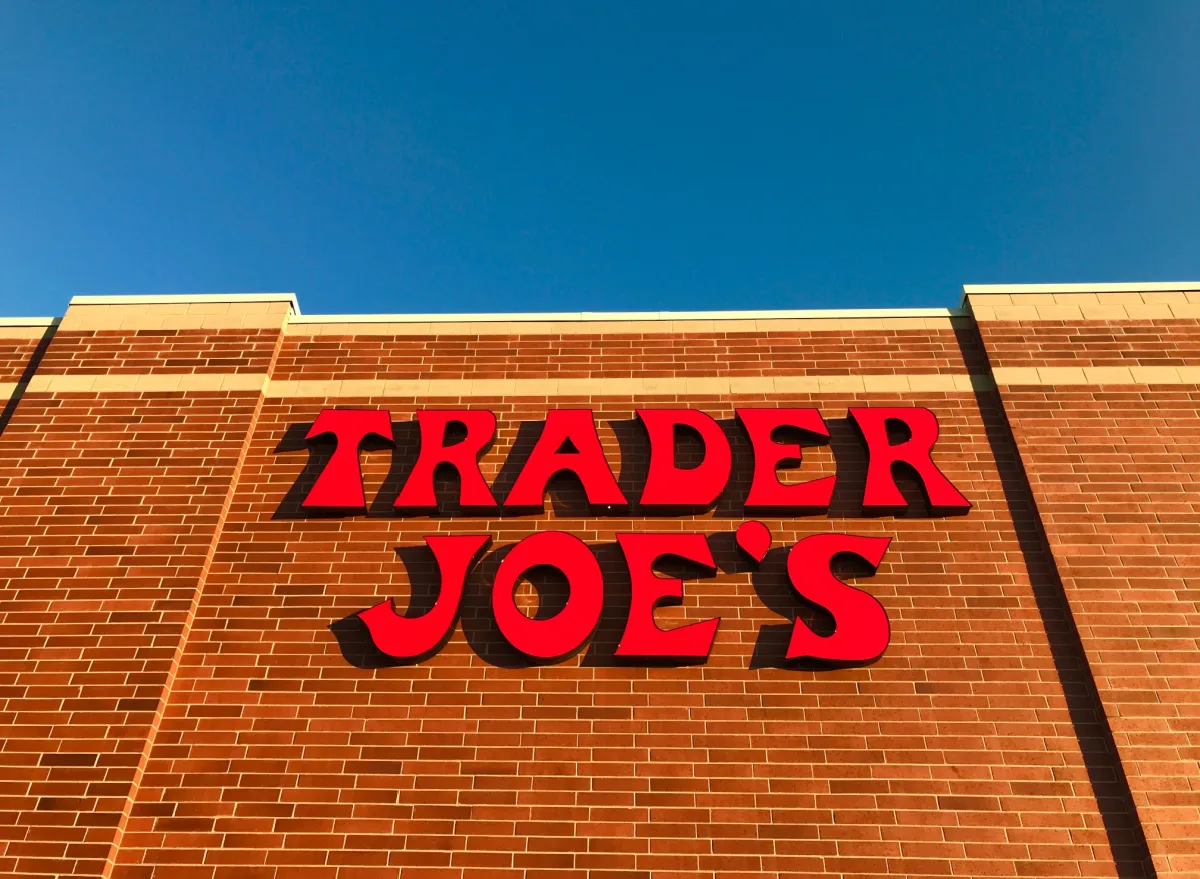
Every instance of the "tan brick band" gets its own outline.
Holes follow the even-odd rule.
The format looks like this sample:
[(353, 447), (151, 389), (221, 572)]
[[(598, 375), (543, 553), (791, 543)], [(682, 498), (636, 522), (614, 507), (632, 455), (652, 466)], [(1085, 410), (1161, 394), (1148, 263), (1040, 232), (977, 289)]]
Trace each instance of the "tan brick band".
[(997, 385), (1089, 385), (1093, 386), (1116, 385), (1181, 385), (1200, 384), (1200, 366), (1086, 366), (1082, 367), (998, 367), (991, 371)]
[(697, 319), (636, 319), (555, 320), (536, 316), (523, 320), (372, 320), (337, 320), (335, 316), (291, 318), (283, 331), (290, 336), (432, 336), (491, 335), (513, 336), (546, 335), (614, 335), (631, 336), (700, 333), (829, 332), (856, 332), (890, 330), (944, 330), (970, 324), (970, 317), (947, 313), (929, 316), (871, 316), (793, 317), (784, 318), (736, 317)]
[(842, 376), (791, 376), (544, 379), (316, 380), (270, 381), (262, 374), (111, 374), (103, 375), (35, 375), (27, 390), (34, 393), (65, 393), (180, 392), (211, 391), (261, 391), (270, 398), (306, 398), (399, 396), (403, 397), (596, 396), (719, 394), (965, 392), (994, 388), (989, 376), (965, 374), (914, 374)]
[(1200, 290), (1159, 290), (1138, 292), (1060, 292), (978, 293), (967, 291), (966, 300), (975, 319), (980, 322), (1003, 321), (1162, 320), (1200, 318)]
[(41, 340), (56, 322), (47, 320), (43, 323), (24, 325), (0, 325), (0, 339)]
[(856, 393), (965, 392), (994, 387), (988, 377), (968, 374), (832, 376), (783, 376), (650, 378), (426, 380), (320, 380), (270, 381), (265, 392), (268, 397), (293, 398), (300, 397), (443, 396), (466, 397), (527, 396), (610, 396), (712, 394), (723, 395), (801, 393)]
[[(961, 392), (993, 389), (996, 385), (1015, 386), (1200, 385), (1200, 367), (1178, 366), (1097, 367), (997, 367), (991, 376), (979, 374), (902, 374), (886, 375), (524, 379), (434, 379), (400, 380), (376, 379), (269, 381), (264, 374), (163, 374), (35, 375), (26, 390), (38, 393), (108, 393), (143, 392), (259, 391), (272, 398), (395, 397), (597, 396), (725, 394)], [(10, 397), (19, 383), (0, 383), (0, 395)]]
[(35, 375), (29, 383), (27, 391), (37, 393), (89, 393), (146, 392), (243, 391), (262, 391), (267, 382), (266, 374), (241, 374), (189, 373), (185, 374), (161, 374)]
[[(488, 397), (492, 396), (750, 394), (860, 392), (864, 393), (955, 392), (992, 389), (995, 385), (1200, 385), (1200, 367), (1175, 366), (1106, 367), (1004, 367), (993, 370), (993, 377), (979, 374), (897, 374), (893, 375), (538, 379), (449, 379), (403, 380), (374, 379), (269, 381), (263, 374), (131, 374), (34, 376), (26, 390), (43, 393), (89, 393), (213, 391), (261, 391), (271, 398), (397, 396), (429, 396)], [(18, 383), (0, 383), (0, 394), (11, 396)]]
[(174, 302), (154, 301), (130, 304), (94, 303), (72, 301), (59, 326), (61, 331), (148, 330), (152, 331), (202, 329), (211, 330), (234, 329), (280, 329), (293, 309), (287, 300), (238, 302), (216, 301), (186, 301)]

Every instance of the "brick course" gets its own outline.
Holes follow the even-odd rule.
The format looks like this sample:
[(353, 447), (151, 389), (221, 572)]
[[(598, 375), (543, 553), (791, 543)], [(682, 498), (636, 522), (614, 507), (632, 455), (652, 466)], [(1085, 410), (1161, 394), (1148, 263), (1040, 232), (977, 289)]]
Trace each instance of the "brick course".
[(242, 373), (267, 373), (280, 334), (278, 329), (222, 330), (60, 331), (38, 370), (41, 375), (60, 375)]
[[(353, 379), (579, 378), (602, 377), (626, 378), (724, 375), (735, 376), (782, 375), (851, 375), (929, 374), (963, 372), (963, 353), (955, 330), (867, 330), (850, 333), (839, 331), (660, 333), (593, 335), (571, 335), (287, 336), (273, 377), (282, 380)], [(969, 351), (972, 363), (982, 363), (982, 351)]]
[(1186, 319), (1150, 321), (1068, 321), (989, 322), (984, 324), (987, 344), (987, 355), (993, 367), (1058, 366), (1178, 366), (1200, 364), (1200, 320)]
[[(1189, 580), (1199, 533), (1186, 457), (1198, 425), (1194, 386), (1124, 388), (1028, 386), (951, 391), (650, 395), (605, 392), (605, 381), (640, 377), (985, 375), (991, 366), (1192, 365), (1183, 321), (955, 321), (941, 328), (782, 330), (612, 332), (448, 334), (292, 333), (275, 300), (268, 307), (156, 305), (168, 330), (125, 305), (110, 328), (99, 303), (64, 324), (37, 363), (38, 375), (261, 375), (277, 380), (592, 378), (595, 391), (570, 397), (298, 396), (247, 391), (124, 392), (112, 379), (101, 393), (26, 392), (0, 435), (0, 627), (3, 637), (0, 872), (17, 876), (194, 877), (599, 876), (1183, 876), (1197, 870), (1193, 703), (1197, 612)], [(450, 502), (453, 480), (438, 482), (446, 513), (400, 517), (391, 505), (414, 459), (414, 413), (428, 407), (492, 409), (500, 427), (481, 469), (503, 496), (549, 408), (591, 407), (622, 490), (636, 499), (648, 458), (635, 408), (688, 405), (718, 417), (734, 449), (734, 478), (714, 508), (687, 516), (590, 510), (571, 477), (556, 478), (542, 514), (465, 515)], [(487, 592), (499, 557), (522, 536), (554, 527), (592, 545), (606, 575), (602, 622), (585, 648), (558, 664), (530, 663), (507, 646), (492, 622)], [(893, 642), (877, 663), (837, 670), (782, 661), (793, 616), (828, 632), (829, 615), (796, 599), (782, 571), (787, 547), (806, 535), (830, 530), (894, 538), (877, 572), (841, 569), (887, 607)], [(707, 664), (643, 667), (614, 659), (630, 591), (615, 535), (651, 529), (709, 534), (718, 575), (686, 581), (684, 603), (655, 613), (662, 626), (722, 617)], [(935, 517), (904, 473), (897, 476), (911, 507), (898, 515), (862, 515), (865, 451), (845, 412), (856, 405), (928, 405), (941, 421), (935, 461), (974, 505), (966, 516)], [(734, 406), (818, 406), (833, 435), (784, 480), (839, 476), (828, 515), (751, 517), (742, 509), (752, 461)], [(387, 597), (427, 609), (438, 583), (424, 535), (490, 533), (494, 542), (467, 581), (461, 617), (447, 643), (420, 663), (398, 664), (375, 650), (355, 613)], [(311, 515), (298, 505), (332, 450), (303, 438), (323, 407), (388, 408), (397, 448), (370, 446), (360, 454), (369, 509), (358, 515)], [(759, 568), (737, 553), (731, 534), (750, 517), (771, 528), (774, 548)], [(525, 612), (548, 614), (564, 600), (562, 583), (537, 574), (517, 590)]]

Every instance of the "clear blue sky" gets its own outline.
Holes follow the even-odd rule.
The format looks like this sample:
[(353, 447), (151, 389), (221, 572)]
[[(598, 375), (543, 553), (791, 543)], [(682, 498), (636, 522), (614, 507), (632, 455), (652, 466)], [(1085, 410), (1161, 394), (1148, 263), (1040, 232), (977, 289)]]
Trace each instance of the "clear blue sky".
[(77, 2), (3, 0), (0, 4), (0, 314), (61, 314), (69, 294), (295, 290), (305, 312), (587, 310), (953, 305), (963, 283), (1200, 279), (1200, 1), (1180, 0), (1056, 3), (949, 2), (498, 2)]

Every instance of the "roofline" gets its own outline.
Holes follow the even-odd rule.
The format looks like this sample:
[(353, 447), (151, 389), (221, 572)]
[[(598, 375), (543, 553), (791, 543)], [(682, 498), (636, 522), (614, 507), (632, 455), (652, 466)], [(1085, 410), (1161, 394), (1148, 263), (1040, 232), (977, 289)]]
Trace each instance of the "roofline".
[(411, 323), (564, 322), (618, 321), (753, 320), (786, 319), (823, 319), (940, 318), (969, 316), (969, 312), (961, 308), (908, 308), (894, 309), (763, 310), (747, 311), (635, 312), (499, 313), (463, 314), (376, 314), (312, 315), (298, 316), (288, 321), (293, 324), (350, 323)]
[(148, 304), (198, 303), (243, 302), (288, 302), (294, 315), (300, 315), (299, 304), (295, 293), (264, 292), (260, 293), (167, 294), (133, 295), (76, 295), (71, 297), (68, 305), (125, 305)]
[[(276, 292), (242, 293), (119, 295), (78, 295), (71, 297), (69, 304), (82, 306), (230, 302), (287, 302), (292, 313), (290, 322), (305, 324), (370, 323), (436, 323), (535, 322), (540, 323), (606, 321), (762, 320), (783, 319), (862, 319), (971, 317), (966, 298), (974, 294), (1057, 294), (1175, 292), (1200, 291), (1200, 281), (1165, 282), (1016, 284), (964, 284), (959, 308), (812, 309), (618, 312), (578, 312), (445, 314), (386, 314), (302, 315), (296, 294)], [(0, 318), (0, 326), (53, 326), (58, 318)]]
[(0, 327), (49, 327), (56, 326), (61, 322), (61, 317), (0, 317)]

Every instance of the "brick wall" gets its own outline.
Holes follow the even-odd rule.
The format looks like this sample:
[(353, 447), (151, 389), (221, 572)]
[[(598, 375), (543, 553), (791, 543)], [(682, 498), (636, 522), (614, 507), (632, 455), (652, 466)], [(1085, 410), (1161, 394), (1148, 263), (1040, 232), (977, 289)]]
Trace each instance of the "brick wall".
[(983, 340), (1001, 383), (1000, 392), (1107, 716), (1159, 876), (1193, 876), (1200, 870), (1200, 664), (1196, 659), (1200, 626), (1200, 594), (1194, 584), (1200, 564), (1200, 509), (1197, 505), (1197, 481), (1190, 462), (1200, 443), (1196, 293), (1166, 291), (1142, 294), (1061, 294), (1055, 297), (987, 295), (971, 297)]
[[(896, 537), (885, 567), (868, 585), (888, 608), (896, 636), (884, 660), (867, 668), (835, 672), (780, 668), (788, 617), (797, 611), (782, 577), (782, 549), (757, 576), (739, 562), (728, 536), (745, 517), (721, 508), (693, 522), (584, 518), (569, 490), (541, 516), (461, 521), (366, 516), (352, 519), (298, 519), (286, 496), (306, 464), (304, 451), (276, 452), (290, 427), (311, 422), (324, 404), (386, 405), (401, 423), (412, 417), (416, 400), (302, 400), (265, 408), (206, 588), (189, 649), (124, 842), (118, 876), (139, 877), (169, 865), (173, 875), (237, 875), (250, 866), (313, 877), (394, 875), (399, 867), (456, 875), (611, 872), (688, 874), (785, 873), (828, 875), (947, 874), (970, 862), (973, 875), (1013, 875), (1022, 861), (1043, 860), (1045, 870), (1113, 876), (1113, 863), (1029, 575), (1010, 560), (1021, 551), (974, 397), (929, 395), (947, 436), (938, 460), (977, 505), (970, 518), (863, 519), (856, 509), (862, 460), (843, 418), (853, 398), (827, 396), (766, 400), (671, 399), (729, 420), (732, 404), (820, 405), (837, 431), (836, 448), (813, 449), (804, 467), (827, 476), (839, 453), (843, 483), (832, 518), (766, 521), (781, 548), (810, 533), (837, 529)], [(470, 582), (460, 632), (430, 661), (408, 667), (383, 664), (351, 625), (339, 641), (327, 627), (388, 596), (412, 595), (408, 559), (428, 589), (430, 573), (421, 535), (445, 530), (494, 533), (498, 550), (551, 523), (597, 545), (609, 573), (606, 623), (583, 654), (556, 665), (529, 667), (503, 645), (485, 606), (493, 555)], [(656, 527), (712, 532), (722, 573), (689, 585), (685, 607), (661, 615), (664, 625), (722, 616), (714, 654), (705, 666), (683, 668), (627, 668), (612, 661), (628, 589), (613, 551), (617, 532)], [(540, 420), (548, 404), (594, 406), (615, 459), (632, 422), (632, 399), (478, 400), (501, 417), (501, 440), (486, 458), (493, 473), (525, 424)], [(393, 496), (389, 454), (366, 454), (368, 489)]]
[[(0, 628), (4, 632), (3, 708), (0, 712), (0, 777), (4, 814), (0, 870), (9, 875), (98, 876), (110, 868), (116, 842), (183, 643), (228, 495), (260, 402), (260, 394), (197, 391), (192, 393), (75, 393), (50, 390), (39, 369), (0, 435)], [(81, 320), (74, 305), (42, 355), (69, 375), (82, 339), (70, 327)], [(163, 338), (140, 307), (111, 306), (106, 315), (111, 320), (129, 312), (160, 345)], [(284, 314), (270, 317), (278, 337)], [(155, 343), (142, 339), (130, 348), (145, 350)]]
[[(437, 323), (303, 321), (278, 298), (74, 303), (39, 359), (0, 439), (0, 631), (4, 631), (1, 872), (19, 876), (216, 877), (537, 876), (1186, 876), (1195, 762), (1187, 710), (1196, 615), (1187, 601), (1188, 547), (1200, 541), (1181, 467), (1196, 415), (1186, 353), (1181, 333), (1155, 331), (1159, 321), (1191, 322), (1180, 296), (1178, 316), (1107, 308), (1071, 323), (1009, 300), (972, 301), (976, 318), (937, 316)], [(713, 508), (685, 516), (592, 510), (571, 477), (556, 478), (542, 514), (397, 516), (392, 504), (414, 460), (414, 413), (425, 408), (490, 408), (500, 423), (482, 470), (502, 496), (551, 408), (591, 407), (622, 489), (637, 497), (648, 453), (635, 408), (690, 405), (719, 419), (734, 449), (734, 478)], [(570, 531), (593, 546), (606, 578), (602, 622), (587, 646), (560, 663), (531, 663), (509, 648), (492, 622), (488, 591), (499, 557), (523, 536), (549, 528)], [(782, 656), (794, 617), (828, 632), (829, 617), (794, 598), (783, 569), (787, 548), (804, 536), (829, 530), (894, 538), (878, 572), (840, 569), (887, 608), (893, 641), (878, 662), (842, 670), (790, 664)], [(687, 580), (685, 602), (656, 612), (662, 626), (722, 617), (712, 656), (704, 665), (638, 667), (614, 658), (631, 590), (615, 535), (652, 529), (709, 534), (717, 576)], [(818, 406), (832, 432), (786, 480), (839, 476), (829, 515), (760, 517), (775, 539), (761, 567), (735, 551), (752, 461), (734, 406)], [(865, 450), (845, 411), (855, 405), (928, 405), (942, 425), (934, 460), (974, 505), (966, 516), (935, 516), (904, 474), (905, 513), (864, 516)], [(436, 595), (437, 577), (424, 535), (487, 532), (494, 541), (467, 582), (461, 617), (447, 643), (420, 663), (399, 664), (375, 650), (355, 613), (388, 597), (423, 610)], [(369, 509), (359, 515), (309, 515), (299, 504), (332, 450), (303, 438), (324, 407), (388, 408), (397, 445), (360, 454)], [(1091, 368), (1172, 369), (1173, 384), (1130, 389), (1088, 385)], [(517, 590), (526, 613), (549, 613), (564, 600), (561, 582), (538, 575)], [(1095, 344), (1064, 363), (1081, 332)]]

